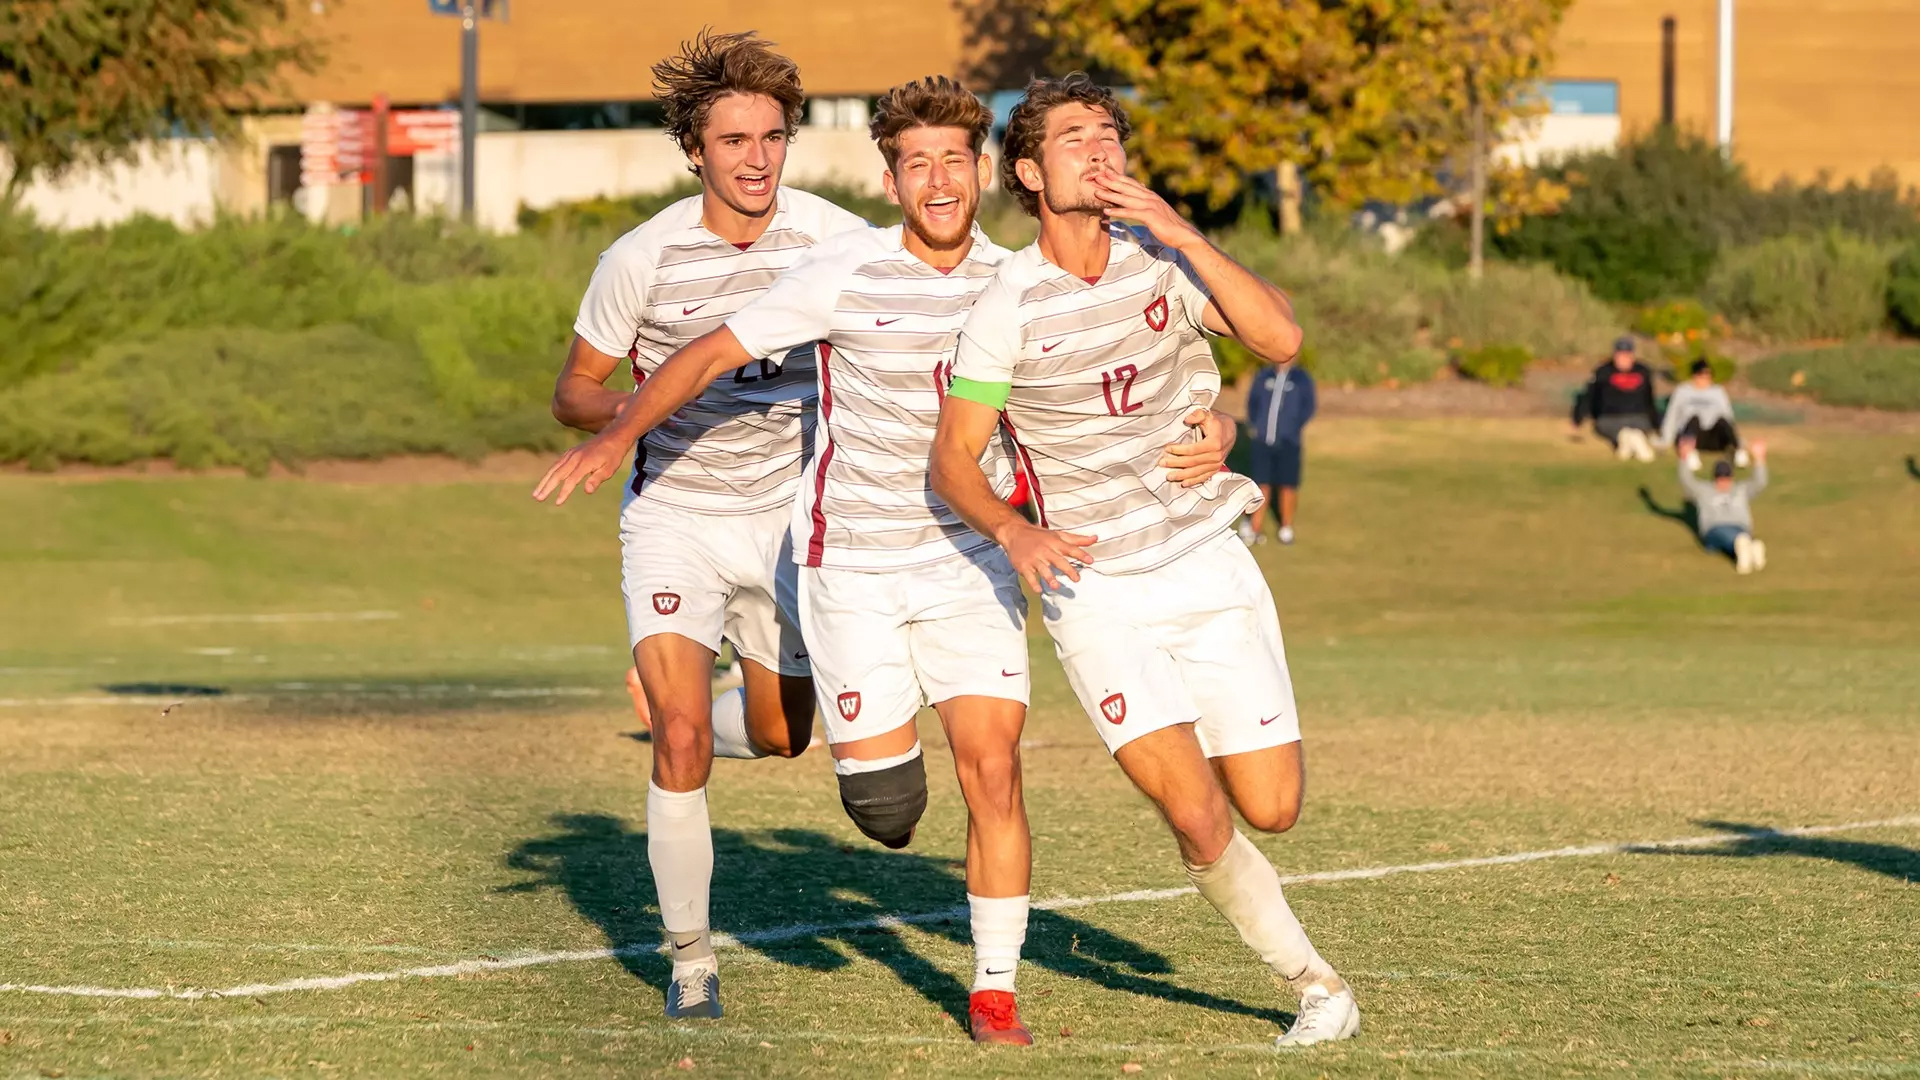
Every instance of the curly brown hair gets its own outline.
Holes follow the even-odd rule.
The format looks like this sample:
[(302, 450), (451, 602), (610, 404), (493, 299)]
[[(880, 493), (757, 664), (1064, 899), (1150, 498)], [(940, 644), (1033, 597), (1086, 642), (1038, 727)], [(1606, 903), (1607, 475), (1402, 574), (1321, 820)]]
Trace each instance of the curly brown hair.
[[(782, 109), (788, 139), (797, 133), (805, 98), (797, 65), (752, 31), (718, 34), (704, 27), (694, 39), (682, 43), (680, 51), (652, 66), (653, 94), (664, 105), (666, 133), (690, 156), (701, 147), (701, 138), (714, 103), (729, 94), (767, 96)], [(689, 167), (698, 176), (699, 167)]]
[(894, 87), (879, 98), (868, 128), (890, 170), (897, 165), (899, 138), (905, 131), (920, 127), (949, 127), (967, 130), (972, 151), (977, 155), (983, 147), (992, 127), (992, 113), (976, 96), (951, 78), (937, 74)]
[(1131, 125), (1125, 109), (1111, 90), (1094, 82), (1085, 72), (1075, 71), (1061, 77), (1036, 78), (1029, 82), (1022, 99), (1012, 110), (1002, 144), (1000, 175), (1002, 187), (1013, 195), (1028, 216), (1038, 216), (1039, 193), (1027, 188), (1017, 174), (1016, 163), (1024, 158), (1039, 163), (1048, 113), (1057, 106), (1076, 103), (1103, 109), (1112, 117), (1122, 142), (1131, 136)]

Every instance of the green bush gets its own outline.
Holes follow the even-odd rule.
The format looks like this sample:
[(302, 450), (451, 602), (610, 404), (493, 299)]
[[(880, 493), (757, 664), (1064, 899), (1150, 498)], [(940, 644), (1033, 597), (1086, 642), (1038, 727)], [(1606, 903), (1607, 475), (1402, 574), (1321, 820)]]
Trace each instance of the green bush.
[(1476, 283), (1459, 271), (1439, 281), (1433, 291), (1433, 334), (1453, 348), (1503, 344), (1519, 345), (1534, 356), (1560, 358), (1590, 355), (1605, 349), (1621, 329), (1618, 316), (1580, 281), (1557, 274), (1549, 266), (1488, 263), (1482, 280)]
[(1834, 230), (1818, 237), (1787, 236), (1728, 251), (1705, 289), (1707, 302), (1750, 331), (1775, 340), (1846, 338), (1871, 333), (1886, 323), (1890, 252), (1885, 248)]
[(1911, 335), (1920, 335), (1920, 242), (1909, 246), (1896, 257), (1890, 265), (1887, 292), (1888, 313), (1895, 323), (1905, 332)]
[(1455, 355), (1454, 362), (1457, 369), (1464, 376), (1495, 386), (1508, 387), (1520, 385), (1524, 381), (1525, 373), (1535, 357), (1526, 346), (1494, 344), (1465, 350)]
[(1826, 176), (1805, 184), (1783, 179), (1767, 190), (1755, 189), (1742, 168), (1704, 138), (1657, 128), (1612, 150), (1576, 154), (1541, 167), (1542, 177), (1567, 185), (1573, 194), (1556, 213), (1528, 218), (1512, 231), (1490, 238), (1491, 246), (1510, 258), (1544, 261), (1588, 283), (1607, 300), (1643, 303), (1665, 296), (1694, 294), (1706, 283), (1721, 251), (1781, 237), (1843, 231), (1877, 244), (1920, 241), (1920, 206), (1912, 189), (1902, 189), (1891, 172), (1882, 172), (1865, 184), (1850, 182), (1836, 189)]
[(1726, 330), (1723, 320), (1718, 319), (1696, 300), (1683, 299), (1666, 303), (1642, 307), (1635, 314), (1632, 326), (1634, 332), (1643, 336), (1662, 340), (1678, 337), (1723, 336)]
[(544, 395), (506, 394), (469, 398), (469, 387), (443, 383), (430, 365), (421, 363), (404, 348), (357, 327), (342, 325), (289, 331), (231, 328), (169, 331), (153, 338), (105, 347), (66, 371), (42, 377), (0, 394), (0, 459), (48, 467), (64, 460), (112, 464), (168, 457), (184, 467), (239, 466), (258, 474), (275, 462), (291, 466), (316, 458), (371, 458), (400, 453), (442, 453), (473, 457), (498, 448), (554, 449), (570, 440), (545, 411)]
[(1775, 392), (1804, 394), (1826, 404), (1856, 406), (1888, 410), (1920, 410), (1920, 345), (1855, 343), (1836, 347), (1791, 352), (1772, 356), (1748, 367), (1748, 378), (1756, 385)]

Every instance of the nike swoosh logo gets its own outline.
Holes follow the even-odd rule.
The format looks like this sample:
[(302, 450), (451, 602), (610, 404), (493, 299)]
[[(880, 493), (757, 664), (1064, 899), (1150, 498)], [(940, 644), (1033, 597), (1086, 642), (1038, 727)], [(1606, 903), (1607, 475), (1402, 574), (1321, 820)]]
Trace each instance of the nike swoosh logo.
[(1051, 351), (1055, 348), (1062, 342), (1056, 342), (1050, 345), (1042, 345), (1041, 350), (1044, 354)]
[(703, 304), (692, 307), (683, 307), (682, 312), (683, 316), (692, 314), (704, 308), (707, 304)]
[(1015, 671), (1008, 671), (1003, 669), (1001, 673), (1002, 677), (1016, 677), (1019, 673)]
[(794, 653), (794, 659), (806, 659), (810, 655), (806, 652), (802, 651)]
[(895, 317), (897, 318), (882, 320), (880, 319), (876, 319), (876, 327), (882, 327), (887, 326), (899, 321), (905, 317)]
[(1274, 716), (1260, 721), (1260, 726), (1266, 726), (1279, 719), (1281, 714), (1277, 714)]
[(692, 947), (697, 943), (697, 941), (683, 944), (675, 943), (674, 947), (676, 951), (684, 950), (684, 949)]
[(990, 976), (994, 976), (1010, 973), (1013, 969), (1007, 969), (999, 970), (987, 969), (985, 973)]

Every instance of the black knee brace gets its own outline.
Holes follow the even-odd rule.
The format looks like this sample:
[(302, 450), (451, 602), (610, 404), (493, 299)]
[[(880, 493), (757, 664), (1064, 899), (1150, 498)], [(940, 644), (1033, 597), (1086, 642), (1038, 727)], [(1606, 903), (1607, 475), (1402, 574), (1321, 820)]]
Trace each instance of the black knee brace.
[(927, 806), (927, 786), (923, 755), (917, 755), (909, 761), (882, 770), (837, 776), (843, 806), (850, 819), (865, 835), (889, 848), (898, 849), (906, 846)]

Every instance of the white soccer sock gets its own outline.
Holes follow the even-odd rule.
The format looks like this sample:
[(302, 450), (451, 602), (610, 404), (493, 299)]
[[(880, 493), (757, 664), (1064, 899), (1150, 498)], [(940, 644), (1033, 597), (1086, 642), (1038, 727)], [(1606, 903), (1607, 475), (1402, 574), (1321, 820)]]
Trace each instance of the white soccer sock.
[(1029, 895), (1000, 898), (983, 897), (969, 893), (967, 897), (971, 916), (971, 925), (975, 956), (975, 975), (972, 990), (976, 992), (986, 990), (1013, 992), (1020, 953), (1027, 932), (1029, 909)]
[(708, 924), (709, 898), (714, 859), (710, 821), (704, 787), (690, 792), (670, 792), (650, 783), (647, 798), (648, 857), (655, 883), (661, 916), (672, 949), (674, 978), (678, 979), (688, 968), (716, 966)]
[(713, 702), (711, 717), (714, 756), (738, 759), (754, 759), (768, 756), (753, 745), (747, 732), (744, 688), (737, 687), (724, 693)]
[(836, 775), (847, 776), (880, 771), (907, 763), (922, 754), (922, 744), (916, 739), (912, 747), (903, 753), (882, 758), (872, 759), (837, 758), (833, 761)]
[(1187, 874), (1203, 897), (1213, 904), (1274, 973), (1297, 991), (1337, 975), (1316, 951), (1284, 898), (1279, 876), (1270, 862), (1238, 829), (1221, 858), (1203, 868), (1187, 864)]

